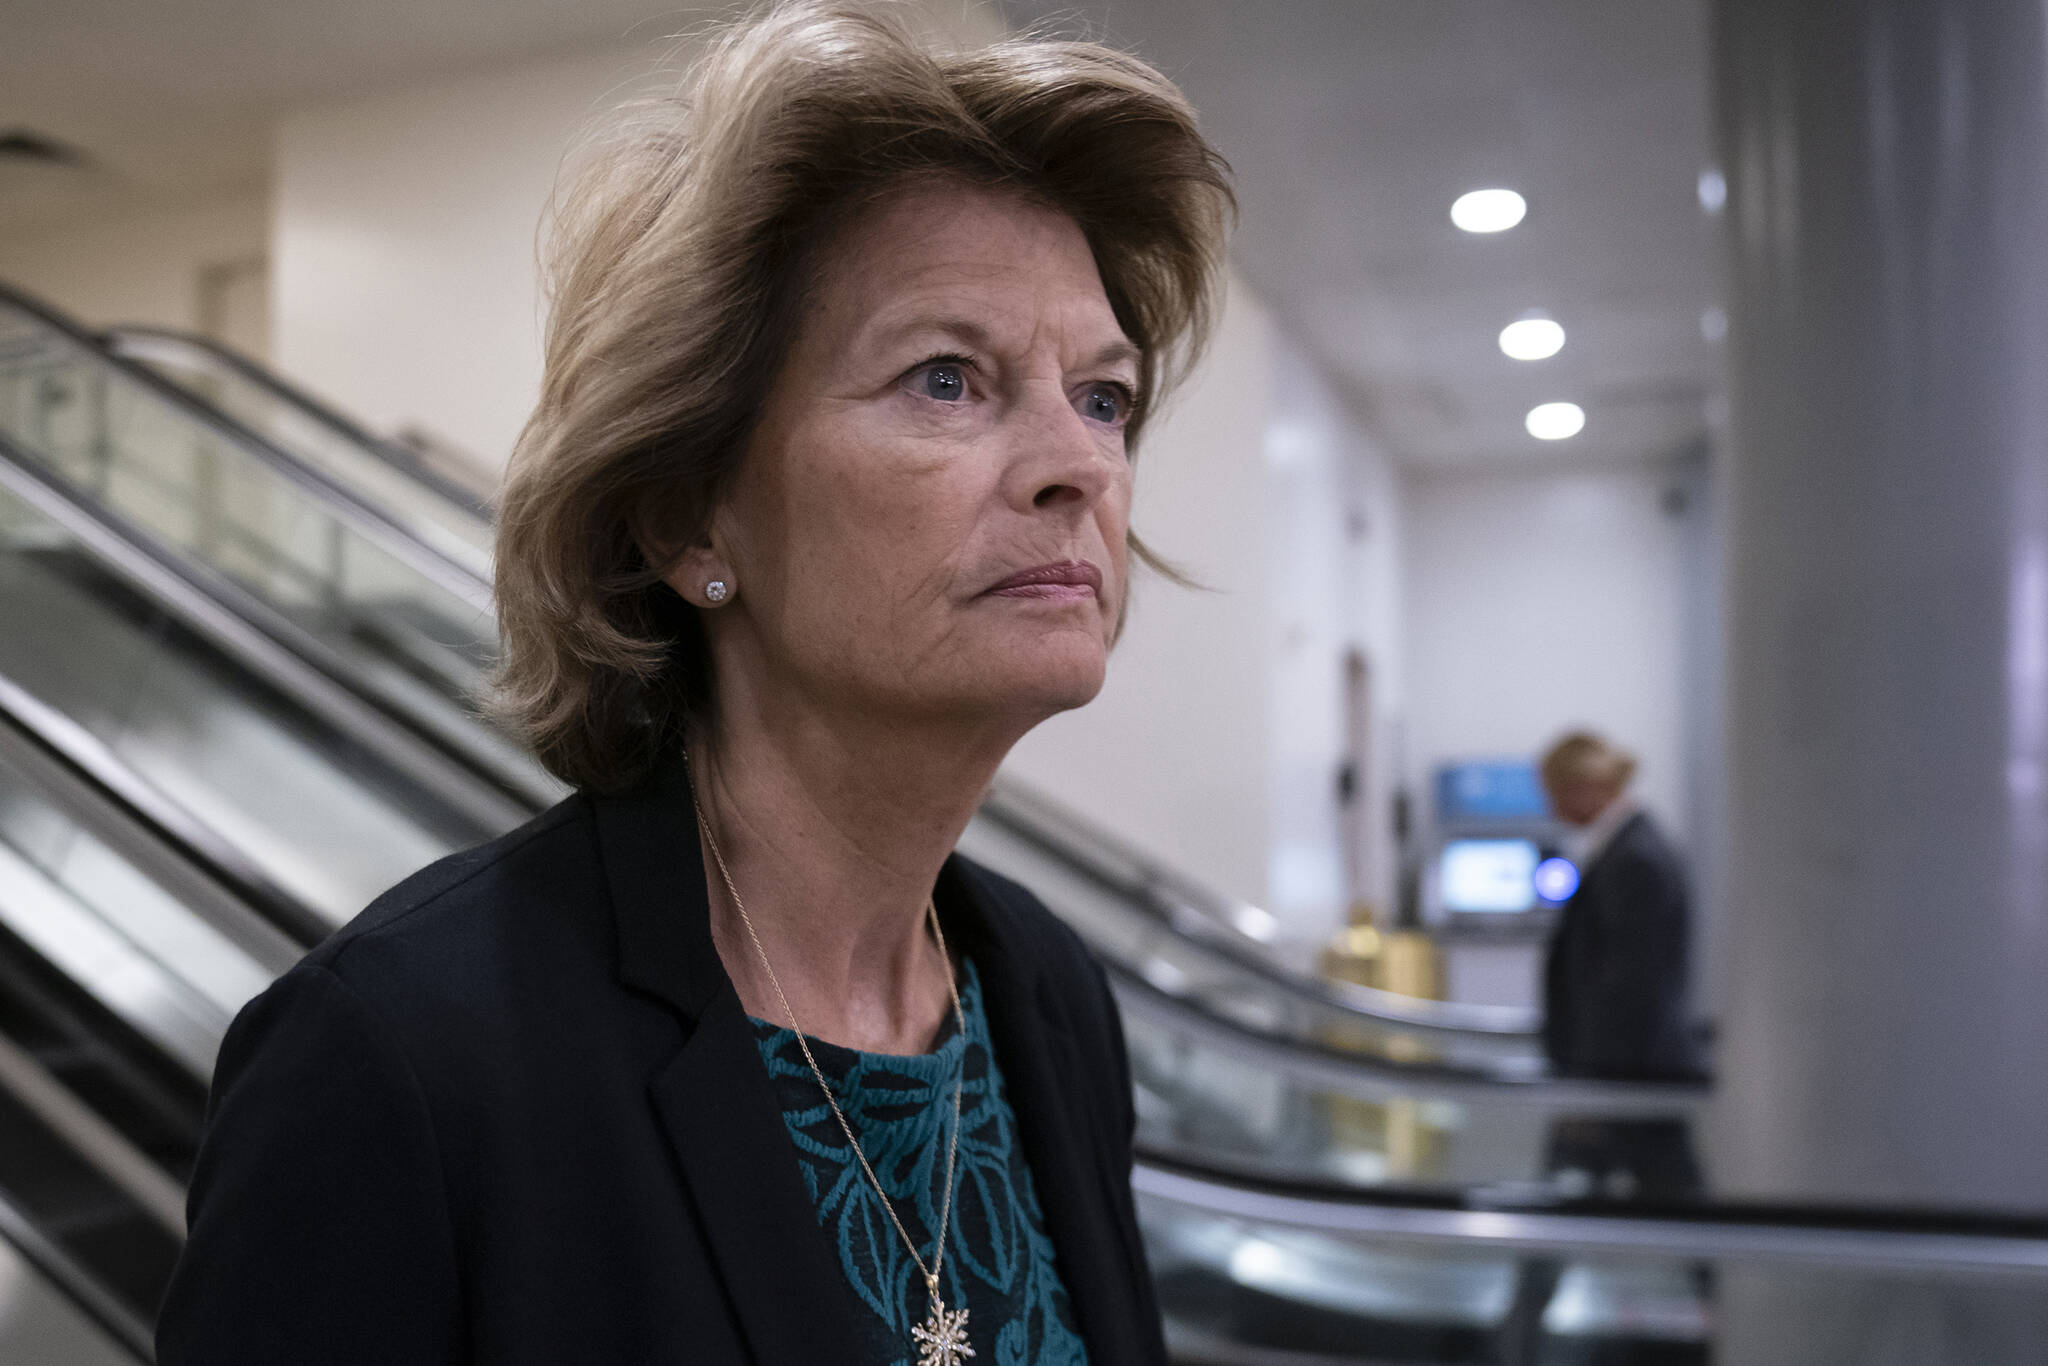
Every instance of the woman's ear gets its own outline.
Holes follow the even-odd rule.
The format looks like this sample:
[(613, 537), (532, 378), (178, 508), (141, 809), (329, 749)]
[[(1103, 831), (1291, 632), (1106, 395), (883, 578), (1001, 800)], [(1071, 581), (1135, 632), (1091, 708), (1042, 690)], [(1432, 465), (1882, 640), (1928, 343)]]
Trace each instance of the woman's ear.
[(736, 584), (731, 564), (720, 548), (718, 532), (709, 524), (679, 547), (672, 536), (663, 537), (651, 509), (643, 509), (630, 531), (644, 561), (651, 566), (661, 566), (660, 577), (681, 599), (699, 608), (715, 608), (731, 600)]
[(700, 608), (710, 609), (720, 607), (731, 601), (737, 587), (731, 568), (713, 546), (708, 544), (694, 544), (687, 547), (672, 562), (663, 576), (664, 581), (684, 600)]

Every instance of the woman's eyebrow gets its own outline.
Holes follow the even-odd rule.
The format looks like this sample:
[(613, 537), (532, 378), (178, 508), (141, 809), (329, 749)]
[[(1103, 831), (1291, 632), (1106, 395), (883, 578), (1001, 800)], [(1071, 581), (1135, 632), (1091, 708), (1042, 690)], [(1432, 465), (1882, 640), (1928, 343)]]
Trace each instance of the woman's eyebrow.
[[(910, 338), (928, 335), (944, 336), (959, 342), (967, 349), (979, 352), (993, 352), (998, 349), (988, 328), (973, 320), (957, 316), (918, 314), (895, 319), (879, 319), (867, 337), (855, 339), (868, 346), (882, 347)], [(1100, 369), (1123, 363), (1140, 366), (1143, 359), (1142, 349), (1127, 338), (1119, 336), (1083, 360), (1077, 369)]]
[(1127, 362), (1134, 366), (1141, 366), (1144, 352), (1135, 343), (1126, 338), (1119, 338), (1099, 349), (1082, 367), (1092, 369), (1109, 367), (1121, 362)]
[(870, 346), (887, 346), (910, 338), (933, 334), (945, 336), (962, 343), (968, 350), (993, 351), (990, 332), (980, 324), (964, 318), (929, 315), (912, 315), (897, 319), (883, 319), (878, 322), (866, 338), (856, 337)]

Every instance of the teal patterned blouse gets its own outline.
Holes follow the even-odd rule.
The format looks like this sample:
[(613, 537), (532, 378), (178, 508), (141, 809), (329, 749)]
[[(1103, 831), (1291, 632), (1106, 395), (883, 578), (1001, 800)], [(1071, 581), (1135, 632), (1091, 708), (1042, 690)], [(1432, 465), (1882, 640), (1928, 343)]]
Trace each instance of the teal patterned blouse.
[[(1086, 1358), (992, 1050), (978, 977), (970, 961), (962, 963), (961, 996), (966, 1034), (949, 1023), (934, 1052), (916, 1055), (868, 1054), (812, 1039), (812, 1049), (902, 1223), (927, 1262), (941, 1206), (955, 1079), (965, 1067), (951, 1232), (942, 1273), (942, 1296), (949, 1309), (966, 1308), (973, 1366), (1085, 1366)], [(845, 1359), (861, 1366), (911, 1366), (917, 1356), (909, 1330), (928, 1313), (926, 1288), (877, 1194), (860, 1169), (791, 1031), (755, 1019), (755, 1033), (822, 1230), (833, 1240), (841, 1267), (861, 1306), (858, 1341)]]

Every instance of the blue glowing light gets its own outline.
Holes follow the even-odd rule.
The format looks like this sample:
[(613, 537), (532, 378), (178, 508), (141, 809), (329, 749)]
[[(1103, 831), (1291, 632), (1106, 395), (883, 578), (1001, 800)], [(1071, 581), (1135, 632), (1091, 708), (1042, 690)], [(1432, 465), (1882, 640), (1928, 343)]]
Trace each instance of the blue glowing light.
[(1567, 900), (1575, 893), (1580, 881), (1579, 871), (1573, 863), (1561, 856), (1544, 859), (1534, 871), (1533, 880), (1536, 892), (1544, 902), (1561, 903)]

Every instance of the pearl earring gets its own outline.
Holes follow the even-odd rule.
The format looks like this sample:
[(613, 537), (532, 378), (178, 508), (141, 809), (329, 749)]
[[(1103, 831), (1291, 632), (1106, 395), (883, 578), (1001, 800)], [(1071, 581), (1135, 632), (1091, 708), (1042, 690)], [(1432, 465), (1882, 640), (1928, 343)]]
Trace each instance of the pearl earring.
[(730, 586), (724, 579), (714, 579), (707, 583), (704, 590), (707, 600), (714, 605), (723, 603), (730, 594)]

